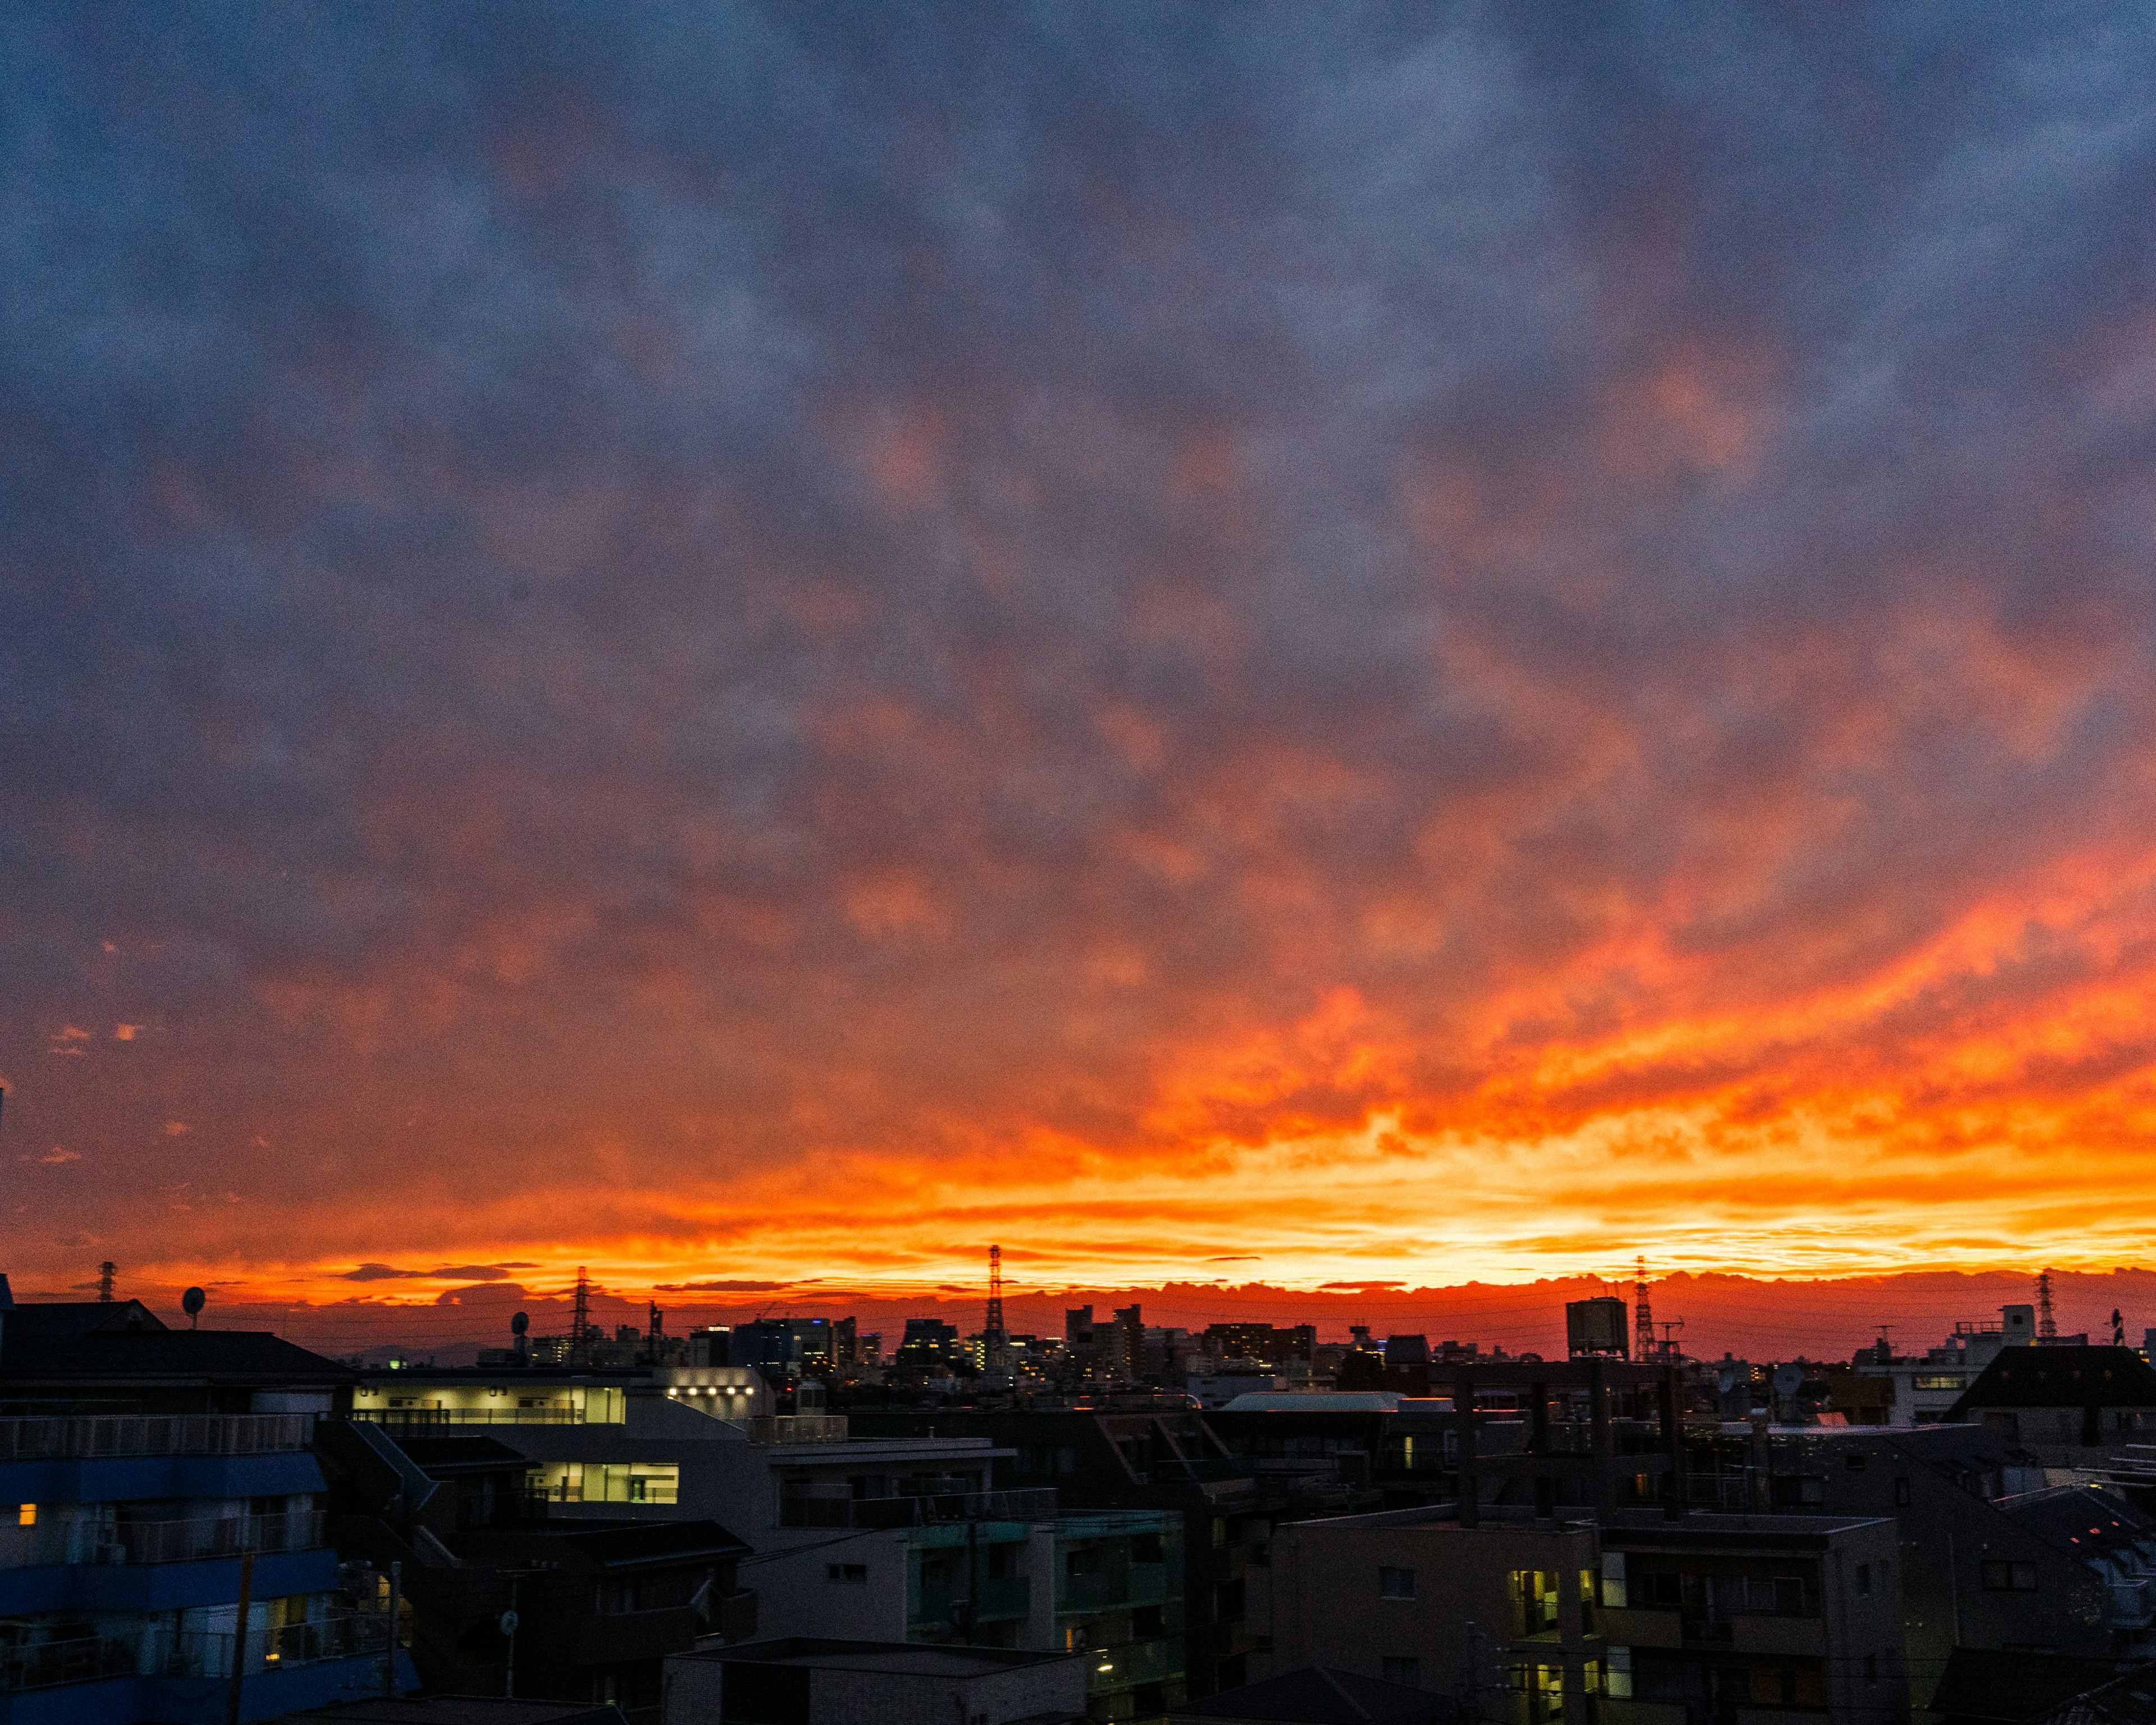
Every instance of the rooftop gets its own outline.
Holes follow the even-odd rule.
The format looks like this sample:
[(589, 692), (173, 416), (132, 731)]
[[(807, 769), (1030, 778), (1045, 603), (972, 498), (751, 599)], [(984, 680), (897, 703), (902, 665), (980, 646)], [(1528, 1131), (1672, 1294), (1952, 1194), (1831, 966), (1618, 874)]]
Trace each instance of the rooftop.
[(2062, 1703), (2109, 1681), (2126, 1667), (2112, 1659), (2019, 1651), (2011, 1652), (1957, 1646), (1953, 1651), (1928, 1708), (1932, 1712), (1958, 1719), (2001, 1722), (2001, 1725), (2015, 1725), (2045, 1716)]
[(1425, 1691), (1328, 1667), (1312, 1666), (1182, 1705), (1174, 1709), (1174, 1718), (1285, 1725), (1419, 1725), (1455, 1711), (1446, 1698)]
[(621, 1725), (621, 1714), (610, 1704), (463, 1696), (439, 1696), (424, 1697), (372, 1698), (334, 1703), (286, 1717), (290, 1721), (335, 1722), (335, 1725)]
[(827, 1640), (795, 1637), (706, 1649), (679, 1656), (719, 1662), (810, 1666), (918, 1676), (969, 1677), (1078, 1658), (1076, 1654), (921, 1644)]
[(2008, 1348), (1992, 1361), (1948, 1411), (1949, 1421), (1972, 1418), (1971, 1410), (1984, 1409), (2145, 1406), (2156, 1407), (2156, 1372), (2133, 1348), (2092, 1346)]
[(0, 1313), (0, 1378), (45, 1381), (113, 1378), (193, 1383), (214, 1380), (264, 1384), (338, 1384), (355, 1380), (353, 1370), (264, 1331), (170, 1329), (137, 1301), (110, 1302), (43, 1302), (16, 1305)]

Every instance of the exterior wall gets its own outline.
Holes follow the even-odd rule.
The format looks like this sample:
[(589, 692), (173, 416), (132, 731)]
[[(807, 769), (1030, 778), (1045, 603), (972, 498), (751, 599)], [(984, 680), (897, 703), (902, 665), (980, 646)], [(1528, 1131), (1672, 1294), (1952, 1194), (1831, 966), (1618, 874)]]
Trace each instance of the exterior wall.
[[(897, 1531), (865, 1532), (846, 1540), (827, 1535), (825, 1541), (791, 1553), (774, 1554), (747, 1573), (758, 1599), (757, 1633), (767, 1638), (803, 1637), (896, 1642), (906, 1640), (908, 1553)], [(867, 1572), (860, 1582), (831, 1579), (830, 1570), (858, 1564)]]

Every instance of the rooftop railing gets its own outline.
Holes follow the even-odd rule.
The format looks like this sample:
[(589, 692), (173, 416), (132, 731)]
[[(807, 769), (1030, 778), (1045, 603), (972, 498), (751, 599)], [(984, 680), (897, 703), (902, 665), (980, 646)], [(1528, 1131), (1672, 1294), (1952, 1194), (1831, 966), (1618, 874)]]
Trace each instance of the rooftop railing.
[(474, 1425), (559, 1425), (587, 1424), (585, 1411), (574, 1407), (497, 1407), (438, 1408), (355, 1406), (351, 1415), (352, 1420), (415, 1428)]
[(761, 1445), (839, 1443), (848, 1440), (848, 1418), (844, 1415), (755, 1415), (743, 1420), (728, 1421), (745, 1429), (752, 1442)]
[(0, 1418), (0, 1461), (171, 1455), (226, 1455), (305, 1450), (311, 1445), (316, 1416), (310, 1413), (221, 1415), (106, 1415)]

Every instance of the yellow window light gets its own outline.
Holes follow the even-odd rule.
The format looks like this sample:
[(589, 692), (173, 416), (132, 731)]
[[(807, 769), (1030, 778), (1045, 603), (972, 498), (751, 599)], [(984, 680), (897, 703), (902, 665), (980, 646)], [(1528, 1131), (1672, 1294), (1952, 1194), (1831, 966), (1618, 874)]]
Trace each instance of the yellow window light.
[(25, 1527), (36, 1525), (38, 1507), (33, 1503), (25, 1503), (18, 1506), (18, 1525)]

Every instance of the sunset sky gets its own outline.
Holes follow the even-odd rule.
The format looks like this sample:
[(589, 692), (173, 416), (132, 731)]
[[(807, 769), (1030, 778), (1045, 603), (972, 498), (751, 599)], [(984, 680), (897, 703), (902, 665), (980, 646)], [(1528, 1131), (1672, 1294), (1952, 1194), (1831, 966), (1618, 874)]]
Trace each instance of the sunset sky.
[(902, 1296), (974, 1278), (991, 1240), (1024, 1286), (1502, 1281), (1658, 1267), (1779, 1276), (2149, 1265), (2156, 1215), (2156, 18), (2128, 7), (1732, 6), (95, 5), (23, 2), (0, 11), (0, 1258), (18, 1290), (209, 1282), (223, 1299), (429, 1301), (464, 1283), (826, 1284)]

